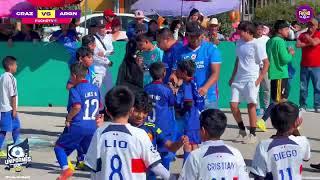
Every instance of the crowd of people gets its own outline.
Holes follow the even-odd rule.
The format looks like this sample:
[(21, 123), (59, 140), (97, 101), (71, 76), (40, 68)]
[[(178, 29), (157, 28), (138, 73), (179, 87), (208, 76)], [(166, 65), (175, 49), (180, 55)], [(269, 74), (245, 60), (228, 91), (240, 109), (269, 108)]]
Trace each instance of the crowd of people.
[[(310, 159), (310, 145), (306, 137), (300, 135), (299, 128), (302, 122), (302, 113), (306, 110), (309, 80), (312, 80), (314, 91), (314, 108), (316, 113), (320, 113), (320, 65), (317, 59), (320, 52), (320, 36), (318, 20), (314, 19), (307, 23), (307, 30), (296, 37), (297, 41), (296, 46), (302, 50), (300, 97), (300, 107), (288, 100), (291, 74), (290, 68), (295, 53), (294, 48), (287, 46), (286, 41), (290, 36), (293, 26), (298, 33), (298, 26), (290, 24), (284, 20), (277, 20), (271, 30), (263, 24), (241, 21), (233, 34), (228, 38), (219, 33), (219, 21), (213, 17), (204, 29), (201, 13), (193, 8), (186, 24), (179, 20), (174, 20), (171, 25), (159, 26), (157, 21), (144, 22), (144, 13), (139, 10), (135, 12), (135, 21), (129, 24), (126, 34), (120, 33), (121, 23), (111, 10), (106, 10), (103, 17), (96, 19), (90, 26), (90, 34), (83, 37), (81, 47), (73, 54), (69, 62), (70, 70), (70, 78), (66, 85), (69, 91), (68, 112), (65, 123), (66, 127), (53, 148), (62, 171), (58, 179), (64, 180), (72, 176), (74, 167), (67, 158), (73, 151), (77, 151), (77, 168), (89, 167), (92, 179), (154, 179), (158, 177), (170, 179), (169, 167), (178, 149), (183, 148), (184, 164), (180, 175), (180, 179), (249, 179), (247, 168), (240, 151), (226, 144), (220, 139), (226, 129), (227, 121), (226, 115), (218, 109), (219, 87), (218, 83), (221, 64), (223, 60), (217, 45), (227, 39), (236, 43), (236, 59), (234, 69), (229, 82), (231, 89), (230, 107), (240, 133), (234, 140), (248, 145), (257, 143), (256, 128), (266, 131), (265, 121), (270, 118), (273, 126), (278, 132), (270, 138), (258, 143), (249, 173), (256, 179), (264, 179), (270, 177), (274, 179), (302, 179), (302, 161)], [(16, 82), (12, 75), (16, 70), (16, 58), (9, 56), (2, 61), (6, 72), (0, 79), (1, 92), (1, 105), (0, 142), (1, 146), (7, 131), (19, 134), (12, 123), (16, 117), (16, 99), (17, 95)], [(118, 77), (112, 77), (110, 71), (112, 64), (111, 56), (115, 51), (112, 41), (127, 41), (124, 59), (119, 69)], [(53, 35), (51, 40), (58, 41), (68, 39), (77, 40), (76, 34), (64, 27)], [(244, 124), (239, 107), (240, 102), (247, 103), (249, 119), (249, 130)], [(263, 91), (263, 104), (260, 109), (259, 91)], [(183, 122), (183, 126), (177, 128), (176, 122)], [(112, 78), (117, 78), (115, 88), (112, 83)], [(31, 38), (31, 33), (24, 38)], [(258, 119), (259, 114), (263, 114), (262, 118)], [(311, 167), (320, 168), (319, 164)]]

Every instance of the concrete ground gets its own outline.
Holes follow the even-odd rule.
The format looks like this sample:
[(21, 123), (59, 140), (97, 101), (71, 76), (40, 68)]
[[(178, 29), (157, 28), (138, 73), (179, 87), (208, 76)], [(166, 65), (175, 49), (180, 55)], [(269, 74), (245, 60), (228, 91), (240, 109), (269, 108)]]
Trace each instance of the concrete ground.
[[(65, 108), (55, 107), (40, 108), (38, 107), (21, 107), (19, 110), (19, 116), (22, 124), (21, 125), (22, 138), (29, 138), (29, 142), (31, 149), (32, 163), (30, 168), (24, 168), (22, 172), (18, 173), (4, 169), (4, 159), (1, 159), (0, 164), (0, 179), (21, 179), (44, 180), (52, 180), (56, 178), (60, 172), (58, 164), (56, 161), (53, 149), (53, 145), (59, 135), (62, 131), (64, 126), (64, 117), (66, 116), (66, 112)], [(303, 179), (320, 179), (320, 173), (310, 168), (310, 163), (315, 163), (320, 162), (320, 136), (319, 129), (320, 114), (316, 114), (312, 112), (308, 112), (303, 115), (304, 121), (301, 131), (303, 135), (307, 136), (310, 141), (312, 148), (312, 157), (310, 162), (304, 163)], [(255, 145), (236, 144), (232, 142), (233, 138), (237, 135), (238, 130), (235, 122), (229, 110), (227, 111), (228, 121), (228, 127), (222, 139), (226, 141), (226, 143), (231, 145), (239, 149), (245, 159), (248, 166), (250, 166), (255, 149)], [(171, 166), (171, 172), (177, 174), (181, 168), (181, 159), (177, 159)], [(269, 137), (275, 132), (268, 123), (269, 130), (265, 133), (259, 132), (257, 134), (260, 139), (264, 139)], [(73, 179), (89, 179), (89, 173), (87, 172), (76, 171), (74, 175)], [(246, 113), (244, 113), (244, 121), (247, 126), (248, 124), (248, 118)], [(10, 135), (9, 138), (11, 140)]]

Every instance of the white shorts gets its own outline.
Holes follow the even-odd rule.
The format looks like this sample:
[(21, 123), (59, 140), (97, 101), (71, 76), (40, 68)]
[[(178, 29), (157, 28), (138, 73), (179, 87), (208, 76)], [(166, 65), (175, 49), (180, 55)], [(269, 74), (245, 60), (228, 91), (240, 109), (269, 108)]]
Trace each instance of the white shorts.
[(252, 103), (257, 104), (257, 98), (259, 94), (259, 86), (256, 86), (254, 81), (249, 81), (251, 82), (232, 83), (231, 88), (232, 93), (231, 102), (239, 102), (237, 103), (243, 102), (247, 102), (248, 104)]

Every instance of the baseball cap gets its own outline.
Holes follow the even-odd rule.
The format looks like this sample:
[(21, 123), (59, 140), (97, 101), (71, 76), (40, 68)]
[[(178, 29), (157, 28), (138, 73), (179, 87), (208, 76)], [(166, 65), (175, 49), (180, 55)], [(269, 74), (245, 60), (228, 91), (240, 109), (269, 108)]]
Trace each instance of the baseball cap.
[(100, 18), (96, 18), (94, 24), (95, 27), (105, 27), (106, 26), (106, 22), (104, 18), (102, 17), (98, 17)]
[(199, 24), (200, 23), (194, 22), (190, 22), (186, 24), (186, 33), (190, 35), (201, 35), (203, 32), (203, 30)]
[(213, 18), (209, 21), (209, 25), (219, 25), (218, 19), (217, 18)]
[(135, 11), (135, 18), (145, 18), (143, 11), (139, 10)]
[(112, 10), (111, 9), (108, 9), (104, 10), (104, 14), (103, 12), (104, 16), (109, 16), (113, 17), (116, 16)]
[(284, 28), (290, 27), (290, 24), (285, 20), (277, 20), (274, 25), (274, 30), (277, 31)]

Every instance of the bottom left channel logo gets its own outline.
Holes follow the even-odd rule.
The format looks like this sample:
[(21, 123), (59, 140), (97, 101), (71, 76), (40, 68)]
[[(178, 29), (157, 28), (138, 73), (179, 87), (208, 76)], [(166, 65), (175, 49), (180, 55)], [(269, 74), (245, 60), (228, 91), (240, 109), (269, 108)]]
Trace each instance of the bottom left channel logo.
[(24, 164), (27, 168), (32, 160), (32, 159), (29, 153), (29, 148), (28, 139), (25, 139), (24, 141), (18, 144), (9, 144), (7, 147), (7, 160), (6, 158), (5, 163), (7, 166), (6, 168), (10, 170), (12, 168), (17, 172), (23, 171), (21, 170), (23, 169), (22, 167)]

